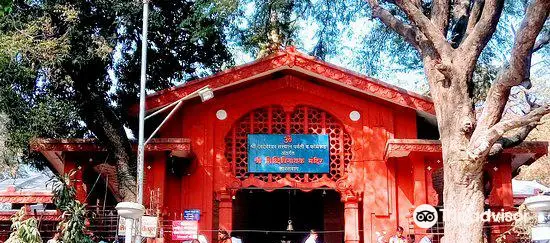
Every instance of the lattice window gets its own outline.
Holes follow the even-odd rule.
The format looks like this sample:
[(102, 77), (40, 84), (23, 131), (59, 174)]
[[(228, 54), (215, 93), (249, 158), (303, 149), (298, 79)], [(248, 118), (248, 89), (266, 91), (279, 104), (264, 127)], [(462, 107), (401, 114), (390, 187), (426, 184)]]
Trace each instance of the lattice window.
[[(338, 120), (331, 115), (321, 110), (315, 108), (304, 106), (298, 106), (292, 113), (286, 113), (281, 106), (270, 106), (252, 111), (240, 118), (233, 126), (231, 130), (225, 137), (226, 151), (225, 155), (231, 166), (233, 174), (238, 178), (243, 180), (253, 175), (247, 173), (247, 134), (328, 134), (330, 145), (330, 173), (326, 175), (333, 181), (340, 179), (347, 171), (350, 162), (352, 158), (351, 145), (351, 138)], [(291, 178), (297, 181), (304, 182), (310, 182), (318, 180), (323, 176), (320, 174), (290, 174)], [(268, 182), (278, 181), (286, 176), (285, 174), (254, 174), (253, 176), (263, 181)]]

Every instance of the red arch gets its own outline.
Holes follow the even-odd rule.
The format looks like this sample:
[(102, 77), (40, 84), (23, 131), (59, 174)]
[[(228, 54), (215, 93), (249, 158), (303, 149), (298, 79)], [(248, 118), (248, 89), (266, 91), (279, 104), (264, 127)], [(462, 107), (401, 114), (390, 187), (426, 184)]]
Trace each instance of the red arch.
[[(225, 137), (225, 156), (230, 165), (232, 175), (241, 180), (243, 187), (258, 187), (272, 189), (288, 186), (306, 189), (312, 189), (321, 187), (336, 188), (336, 181), (344, 177), (352, 160), (351, 137), (345, 130), (343, 124), (336, 118), (330, 114), (320, 109), (303, 105), (296, 106), (293, 111), (285, 111), (282, 106), (272, 105), (253, 110), (238, 119)], [(330, 145), (330, 174), (247, 174), (247, 134), (328, 134)]]

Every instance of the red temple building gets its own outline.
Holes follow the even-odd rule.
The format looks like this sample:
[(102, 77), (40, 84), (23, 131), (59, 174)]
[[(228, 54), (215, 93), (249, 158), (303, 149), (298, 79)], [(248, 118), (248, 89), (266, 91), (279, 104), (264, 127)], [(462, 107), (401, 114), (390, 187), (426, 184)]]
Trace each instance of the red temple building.
[[(155, 117), (147, 120), (145, 129), (152, 132), (173, 108), (178, 108), (146, 147), (144, 200), (150, 214), (159, 215), (164, 225), (161, 236), (164, 242), (171, 242), (171, 220), (181, 219), (183, 211), (193, 209), (200, 210), (199, 230), (212, 243), (217, 229), (226, 228), (245, 242), (279, 242), (286, 240), (301, 242), (305, 234), (286, 232), (290, 219), (294, 232), (304, 232), (314, 229), (321, 232), (322, 242), (368, 243), (375, 242), (378, 235), (389, 237), (398, 225), (404, 227), (407, 234), (421, 234), (426, 231), (411, 224), (411, 209), (418, 205), (427, 204), (442, 207), (442, 157), (433, 102), (428, 98), (316, 59), (296, 51), (291, 47), (263, 59), (150, 95), (146, 100), (147, 115), (160, 111)], [(31, 149), (42, 153), (58, 173), (66, 173), (74, 169), (79, 171), (76, 175), (79, 198), (91, 205), (114, 206), (120, 197), (117, 191), (116, 168), (103, 147), (88, 139), (39, 139), (32, 142)], [(326, 170), (322, 173), (302, 173), (299, 168), (289, 173), (251, 173), (249, 161), (262, 163), (262, 159), (249, 158), (251, 134), (292, 135), (328, 135)], [(486, 205), (493, 210), (510, 209), (514, 206), (511, 180), (518, 167), (548, 153), (548, 142), (525, 142), (519, 146), (506, 150), (486, 166)], [(197, 95), (187, 96), (206, 86), (213, 90), (215, 97), (204, 103)], [(506, 230), (505, 225), (489, 227), (492, 237)], [(97, 193), (89, 193), (98, 177)], [(137, 106), (128, 113), (137, 116)]]

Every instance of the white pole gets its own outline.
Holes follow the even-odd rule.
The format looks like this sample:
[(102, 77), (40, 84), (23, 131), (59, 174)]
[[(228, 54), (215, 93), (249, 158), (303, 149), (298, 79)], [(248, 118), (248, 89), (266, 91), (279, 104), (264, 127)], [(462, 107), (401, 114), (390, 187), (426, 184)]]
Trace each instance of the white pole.
[(132, 243), (132, 239), (133, 223), (133, 219), (131, 218), (125, 218), (125, 243)]
[[(143, 205), (143, 189), (144, 167), (144, 144), (145, 100), (146, 77), (147, 57), (147, 40), (148, 30), (149, 0), (143, 0), (143, 20), (142, 41), (141, 60), (142, 58), (141, 68), (140, 97), (139, 104), (140, 102), (139, 121), (138, 155), (137, 162), (137, 203)], [(136, 243), (141, 243), (140, 227), (141, 223), (139, 218), (136, 221)]]

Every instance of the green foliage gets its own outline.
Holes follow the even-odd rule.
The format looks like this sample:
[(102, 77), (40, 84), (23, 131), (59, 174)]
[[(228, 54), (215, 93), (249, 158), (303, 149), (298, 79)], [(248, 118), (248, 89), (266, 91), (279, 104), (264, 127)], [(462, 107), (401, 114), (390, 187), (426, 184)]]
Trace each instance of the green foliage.
[(354, 58), (354, 65), (365, 74), (378, 77), (386, 72), (387, 73), (388, 66), (392, 66), (390, 70), (393, 72), (408, 72), (422, 69), (422, 61), (413, 46), (412, 46), (392, 30), (383, 24), (378, 22), (373, 24), (372, 29), (367, 33), (363, 35), (363, 42)]
[(68, 174), (62, 175), (53, 180), (53, 190), (54, 196), (53, 201), (57, 208), (63, 213), (62, 220), (59, 225), (61, 232), (61, 238), (64, 243), (91, 243), (93, 242), (88, 235), (85, 234), (86, 226), (85, 224), (86, 220), (87, 212), (84, 204), (76, 200), (76, 191), (71, 182), (71, 178), (76, 171), (72, 171)]
[(11, 12), (12, 0), (0, 0), (0, 17), (4, 16), (5, 14), (9, 14)]
[[(279, 30), (283, 39), (282, 44), (296, 44), (299, 48), (308, 50), (313, 55), (323, 59), (335, 59), (342, 62), (350, 68), (362, 73), (387, 80), (394, 73), (423, 73), (422, 61), (417, 51), (400, 36), (380, 22), (368, 18), (371, 14), (366, 1), (344, 0), (331, 1), (319, 0), (315, 1), (305, 0), (296, 0), (292, 1), (282, 0), (259, 1), (249, 0), (216, 0), (211, 9), (218, 10), (230, 17), (229, 26), (232, 40), (250, 54), (256, 55), (265, 43), (269, 41), (269, 30), (275, 28)], [(480, 57), (473, 80), (472, 93), (476, 101), (483, 98), (495, 75), (508, 58), (502, 53), (510, 53), (515, 34), (515, 30), (519, 28), (519, 23), (523, 16), (527, 1), (506, 1), (505, 7), (497, 29), (492, 38)], [(379, 1), (382, 5), (401, 20), (406, 21), (407, 17), (390, 1)], [(537, 65), (541, 67), (550, 63), (549, 46), (539, 50), (541, 61)], [(362, 39), (356, 46), (346, 46), (345, 38), (351, 38), (351, 40)], [(424, 12), (429, 14), (430, 1), (422, 1)], [(272, 12), (276, 12), (277, 22), (270, 21), (269, 17)], [(367, 26), (364, 30), (354, 30), (360, 25)], [(548, 75), (548, 71), (544, 73), (535, 73), (535, 75)], [(550, 23), (547, 22), (546, 31), (550, 29)], [(312, 40), (304, 38), (311, 38), (311, 33), (315, 34)], [(309, 45), (313, 48), (304, 48)], [(540, 67), (539, 70), (548, 70)], [(273, 23), (280, 24), (275, 27)], [(233, 15), (227, 13), (233, 11)]]
[[(109, 134), (103, 130), (108, 123), (121, 131), (124, 124), (134, 129), (135, 124), (126, 114), (129, 106), (135, 104), (139, 87), (139, 76), (141, 43), (142, 5), (140, 1), (125, 0), (121, 1), (109, 0), (90, 1), (70, 0), (48, 1), (16, 1), (10, 4), (10, 11), (0, 17), (0, 112), (7, 116), (7, 147), (30, 156), (25, 159), (33, 159), (27, 151), (29, 139), (37, 137), (49, 137), (54, 138), (95, 136), (104, 141), (107, 137), (121, 134)], [(208, 8), (193, 1), (164, 1), (151, 1), (150, 13), (148, 62), (148, 90), (159, 90), (192, 79), (210, 74), (232, 64), (231, 57), (225, 46), (222, 16), (207, 16)], [(97, 109), (109, 113), (108, 117), (96, 116)], [(3, 7), (6, 0), (0, 0)]]
[(320, 0), (316, 1), (308, 0), (240, 0), (215, 0), (212, 9), (223, 12), (230, 19), (227, 23), (231, 41), (253, 55), (257, 55), (260, 51), (274, 41), (270, 36), (273, 31), (278, 34), (280, 45), (301, 45), (302, 40), (298, 33), (302, 30), (314, 32), (314, 39), (305, 41), (314, 41), (314, 45), (311, 54), (324, 60), (332, 55), (339, 54), (342, 35), (346, 33), (345, 26), (358, 17), (364, 15), (366, 2), (358, 0)]
[(53, 185), (52, 191), (54, 195), (53, 202), (58, 209), (62, 211), (67, 211), (70, 206), (72, 202), (76, 200), (76, 189), (72, 185), (72, 181), (71, 177), (77, 172), (71, 171), (70, 173), (62, 175), (56, 176), (58, 177), (52, 179), (51, 182)]
[(85, 234), (85, 226), (86, 216), (87, 212), (85, 208), (85, 205), (75, 200), (66, 207), (68, 211), (64, 211), (63, 219), (60, 223), (61, 233), (61, 238), (63, 242), (68, 243), (93, 243), (89, 236)]
[(6, 243), (43, 243), (38, 228), (38, 221), (33, 217), (27, 217), (24, 207), (11, 217), (12, 224), (11, 226), (12, 232)]

